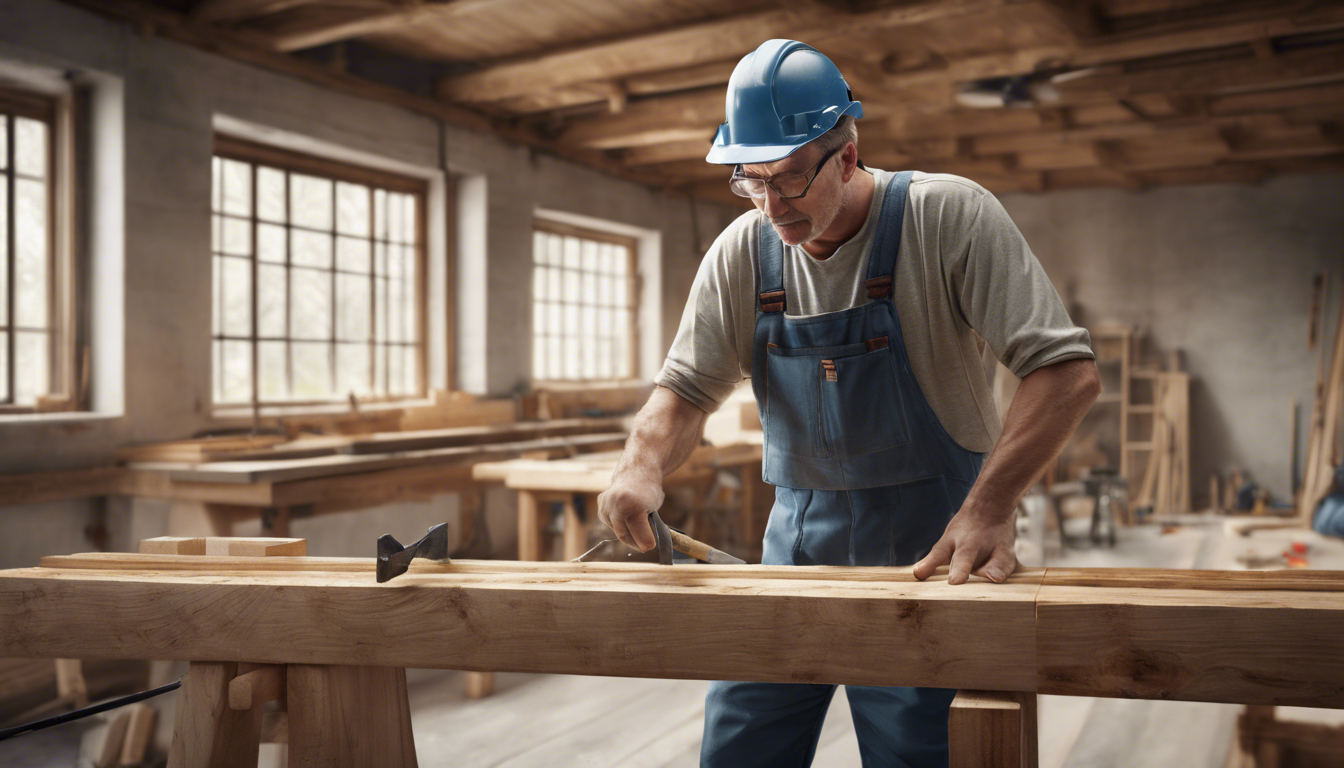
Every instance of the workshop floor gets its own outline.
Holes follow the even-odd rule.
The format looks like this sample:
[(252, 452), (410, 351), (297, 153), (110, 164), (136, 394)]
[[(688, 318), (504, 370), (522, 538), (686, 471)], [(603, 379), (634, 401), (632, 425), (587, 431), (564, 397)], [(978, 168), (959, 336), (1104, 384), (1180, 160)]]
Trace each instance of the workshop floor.
[[(551, 768), (570, 767), (655, 768), (697, 765), (703, 715), (704, 682), (500, 673), (494, 695), (477, 701), (466, 699), (462, 673), (412, 669), (409, 674), (413, 724), (420, 766), (424, 768)], [(1040, 697), (1040, 768), (1223, 768), (1232, 742), (1239, 706), (1180, 702), (1138, 701), (1044, 696)], [(1323, 540), (1307, 532), (1265, 531), (1250, 539), (1227, 537), (1220, 526), (1188, 526), (1164, 533), (1156, 526), (1122, 529), (1116, 549), (1060, 549), (1055, 535), (1044, 541), (1047, 565), (1090, 567), (1237, 568), (1235, 557), (1252, 549), (1259, 554), (1276, 554), (1295, 536), (1313, 541), (1312, 567), (1344, 569), (1344, 541)], [(80, 736), (87, 729), (86, 720), (0, 744), (0, 766), (76, 766)], [(858, 768), (860, 759), (846, 698), (837, 693), (827, 715), (815, 764), (819, 768)], [(1344, 720), (1344, 711), (1281, 709), (1281, 716), (1338, 724)], [(172, 695), (155, 700), (162, 711), (158, 739), (164, 746), (171, 733)]]

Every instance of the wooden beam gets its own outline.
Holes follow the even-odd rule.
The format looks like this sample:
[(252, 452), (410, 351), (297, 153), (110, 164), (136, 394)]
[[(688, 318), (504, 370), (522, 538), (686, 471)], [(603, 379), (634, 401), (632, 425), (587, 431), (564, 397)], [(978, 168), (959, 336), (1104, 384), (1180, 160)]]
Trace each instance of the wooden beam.
[(317, 12), (306, 13), (264, 28), (275, 51), (291, 52), (388, 31), (407, 28), (423, 22), (441, 23), (460, 13), (463, 5), (449, 0), (445, 2), (412, 3), (400, 6), (385, 6), (379, 10), (339, 8), (324, 8)]
[(231, 680), (228, 687), (228, 697), (229, 707), (234, 710), (248, 710), (285, 697), (285, 667), (281, 665), (261, 665), (256, 668), (239, 675)]
[(1018, 694), (987, 691), (962, 690), (957, 692), (949, 710), (948, 727), (950, 768), (1029, 768), (1035, 768), (1035, 764), (1024, 762), (1026, 710)]
[[(265, 16), (294, 8), (321, 3), (330, 4), (331, 0), (200, 0), (189, 12), (190, 17), (195, 21), (214, 24), (237, 21)], [(371, 2), (364, 2), (365, 7), (374, 4), (377, 0)]]
[[(163, 571), (149, 575), (136, 571), (39, 568), (0, 572), (0, 656), (80, 655), (72, 651), (112, 658), (242, 659), (262, 663), (406, 666), (485, 671), (523, 671), (646, 677), (957, 687), (1029, 690), (1035, 685), (1034, 607), (1041, 571), (1023, 571), (1004, 584), (977, 582), (949, 589), (943, 576), (917, 583), (906, 569), (685, 566), (555, 563), (492, 563), (414, 564), (408, 573), (384, 585), (374, 583), (372, 558), (357, 560), (357, 572), (318, 572), (322, 558), (255, 558), (248, 561), (288, 560), (302, 571)], [(136, 560), (199, 561), (199, 557), (128, 555)], [(226, 703), (229, 674), (221, 683), (220, 699)]]
[(1344, 595), (1341, 572), (1301, 574), (1103, 569), (1089, 570), (1049, 569), (1037, 601), (1038, 692), (1049, 694), (1337, 707), (1344, 701), (1344, 660), (1337, 652), (1338, 639), (1344, 631)]
[(83, 469), (11, 474), (0, 474), (0, 505), (10, 506), (108, 495), (112, 495), (127, 473), (124, 468), (108, 466)]
[(1302, 4), (1286, 7), (1274, 4), (1265, 4), (1254, 7), (1241, 6), (1229, 11), (1207, 13), (1177, 22), (1166, 22), (1139, 29), (1097, 37), (1083, 43), (1051, 45), (949, 60), (944, 67), (920, 67), (913, 70), (895, 72), (907, 83), (934, 81), (955, 82), (1012, 75), (1035, 71), (1042, 67), (1089, 67), (1188, 51), (1213, 49), (1287, 35), (1328, 31), (1344, 27), (1344, 7), (1328, 4), (1308, 13), (1301, 12)]
[(1330, 45), (1284, 52), (1269, 62), (1254, 56), (1152, 69), (1141, 72), (1126, 72), (1115, 69), (1058, 83), (1059, 105), (1113, 100), (1143, 95), (1192, 93), (1213, 95), (1268, 88), (1282, 88), (1327, 82), (1344, 78), (1344, 46)]
[(893, 8), (838, 18), (833, 12), (783, 9), (750, 12), (653, 33), (638, 34), (607, 43), (517, 59), (489, 66), (480, 71), (443, 78), (438, 85), (439, 96), (453, 102), (494, 101), (582, 82), (621, 77), (738, 58), (756, 48), (763, 39), (807, 37), (807, 32), (823, 30), (840, 37), (857, 32), (903, 27), (957, 15), (973, 13), (1004, 5), (1006, 0), (919, 0)]
[(610, 149), (651, 145), (671, 141), (710, 140), (716, 126), (724, 120), (724, 94), (721, 88), (708, 88), (663, 98), (645, 100), (629, 104), (623, 114), (579, 119), (572, 122), (556, 137), (563, 143), (595, 149)]
[(704, 140), (690, 140), (630, 148), (621, 152), (622, 162), (629, 167), (643, 166), (685, 160), (704, 160), (712, 142)]
[(68, 3), (96, 13), (136, 25), (140, 29), (230, 58), (362, 98), (394, 105), (416, 113), (429, 115), (468, 129), (495, 134), (503, 138), (597, 170), (609, 175), (649, 186), (658, 186), (602, 153), (572, 148), (476, 112), (356, 76), (334, 71), (320, 64), (275, 52), (267, 39), (243, 30), (228, 30), (191, 21), (182, 15), (141, 0), (63, 0)]

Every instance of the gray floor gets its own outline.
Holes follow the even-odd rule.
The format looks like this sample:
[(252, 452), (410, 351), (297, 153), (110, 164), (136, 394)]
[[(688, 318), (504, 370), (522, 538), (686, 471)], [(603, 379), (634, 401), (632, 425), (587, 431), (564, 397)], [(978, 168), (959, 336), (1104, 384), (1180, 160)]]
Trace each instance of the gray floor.
[[(466, 700), (461, 673), (412, 669), (410, 693), (419, 763), (425, 768), (528, 767), (658, 768), (696, 765), (703, 715), (704, 682), (516, 674), (498, 674), (496, 694), (483, 700)], [(1178, 702), (1137, 701), (1043, 696), (1040, 702), (1041, 768), (1223, 768), (1233, 737), (1237, 706)], [(1165, 535), (1153, 526), (1123, 530), (1116, 549), (1059, 550), (1057, 539), (1045, 541), (1048, 565), (1088, 567), (1235, 568), (1235, 556), (1249, 548), (1277, 552), (1297, 533), (1269, 532), (1248, 540), (1225, 537), (1219, 527), (1187, 526)], [(80, 736), (89, 726), (78, 723), (0, 743), (0, 766), (75, 766)], [(859, 753), (845, 697), (837, 694), (828, 712), (815, 765), (821, 768), (859, 766)], [(1312, 562), (1316, 567), (1344, 568), (1344, 542), (1324, 542), (1313, 552), (1340, 562)], [(158, 737), (165, 744), (171, 732), (171, 695), (157, 700), (165, 713)], [(1344, 718), (1344, 712), (1308, 711), (1308, 715), (1334, 724)]]

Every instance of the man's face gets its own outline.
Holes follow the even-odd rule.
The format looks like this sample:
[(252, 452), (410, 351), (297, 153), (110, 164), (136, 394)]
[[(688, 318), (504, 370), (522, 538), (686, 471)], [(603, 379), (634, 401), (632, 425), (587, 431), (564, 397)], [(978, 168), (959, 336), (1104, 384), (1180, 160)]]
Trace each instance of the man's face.
[[(843, 203), (841, 171), (844, 151), (834, 153), (818, 171), (815, 179), (804, 197), (792, 199), (782, 199), (767, 186), (765, 198), (752, 198), (753, 204), (767, 216), (782, 241), (789, 245), (800, 246), (818, 237), (833, 223)], [(808, 173), (825, 153), (817, 146), (809, 144), (788, 157), (771, 163), (742, 165), (743, 175), (766, 178), (791, 173)]]

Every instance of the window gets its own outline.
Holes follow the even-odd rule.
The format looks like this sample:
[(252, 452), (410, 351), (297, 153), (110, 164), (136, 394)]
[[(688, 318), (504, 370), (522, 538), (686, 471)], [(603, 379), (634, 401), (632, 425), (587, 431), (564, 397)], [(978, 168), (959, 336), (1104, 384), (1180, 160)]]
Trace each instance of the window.
[(54, 150), (57, 101), (21, 91), (0, 89), (0, 411), (25, 412), (48, 406), (54, 391), (61, 389), (62, 370), (68, 363), (65, 356), (58, 291), (54, 222), (56, 196)]
[(212, 204), (214, 401), (218, 405), (285, 405), (345, 402), (352, 396), (368, 402), (424, 395), (424, 246), (426, 186), (425, 182), (218, 136), (215, 149)]
[(633, 376), (635, 353), (635, 240), (538, 219), (534, 226), (533, 318), (534, 322), (533, 378), (539, 380), (595, 381), (628, 379)]

